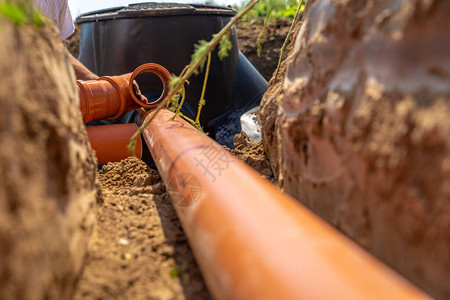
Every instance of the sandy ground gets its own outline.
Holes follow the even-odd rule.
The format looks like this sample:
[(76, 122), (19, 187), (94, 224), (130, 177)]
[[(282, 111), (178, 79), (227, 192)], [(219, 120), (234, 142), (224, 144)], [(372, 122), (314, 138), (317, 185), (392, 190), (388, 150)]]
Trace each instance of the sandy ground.
[(89, 249), (84, 272), (77, 288), (75, 299), (211, 299), (194, 259), (170, 199), (157, 172), (147, 167), (145, 163), (135, 158), (129, 158), (119, 163), (110, 163), (104, 166), (99, 174), (104, 202), (97, 210), (97, 225)]

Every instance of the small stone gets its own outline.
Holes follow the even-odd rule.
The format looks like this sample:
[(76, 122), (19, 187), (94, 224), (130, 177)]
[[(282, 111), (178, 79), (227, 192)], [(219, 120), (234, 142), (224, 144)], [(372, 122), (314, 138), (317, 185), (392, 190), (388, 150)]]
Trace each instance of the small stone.
[(162, 182), (158, 182), (160, 183), (157, 183), (153, 185), (152, 186), (152, 191), (151, 193), (155, 195), (160, 195), (164, 193), (165, 191), (165, 187), (163, 183)]
[(163, 256), (167, 258), (172, 257), (174, 253), (174, 248), (168, 245), (164, 245), (160, 247), (158, 252)]
[(123, 238), (122, 237), (119, 241), (120, 246), (121, 245), (124, 245), (125, 246), (129, 244), (129, 241)]
[(134, 256), (130, 253), (128, 252), (124, 254), (123, 257), (125, 260), (131, 260), (133, 257)]
[(146, 180), (147, 176), (143, 175), (140, 175), (136, 177), (133, 184), (137, 187), (141, 187), (145, 186), (146, 182)]

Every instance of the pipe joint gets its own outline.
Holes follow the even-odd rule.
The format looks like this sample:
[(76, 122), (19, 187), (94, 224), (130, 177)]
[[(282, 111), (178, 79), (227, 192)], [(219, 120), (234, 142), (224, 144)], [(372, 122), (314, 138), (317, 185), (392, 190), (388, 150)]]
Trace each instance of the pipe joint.
[[(131, 75), (129, 82), (129, 93), (134, 101), (140, 106), (147, 108), (154, 108), (158, 106), (167, 95), (169, 91), (170, 87), (171, 75), (167, 69), (158, 64), (152, 63), (148, 63), (142, 65), (135, 69), (135, 70)], [(152, 73), (156, 75), (161, 79), (163, 86), (163, 91), (160, 97), (156, 101), (149, 103), (144, 103), (137, 98), (134, 91), (133, 86), (133, 82), (137, 76), (143, 73), (148, 73)]]

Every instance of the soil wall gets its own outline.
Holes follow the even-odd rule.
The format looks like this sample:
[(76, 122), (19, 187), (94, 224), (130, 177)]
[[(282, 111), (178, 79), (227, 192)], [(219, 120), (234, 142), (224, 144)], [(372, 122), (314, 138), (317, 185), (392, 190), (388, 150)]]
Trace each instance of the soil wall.
[[(75, 85), (75, 78), (66, 56), (59, 34), (47, 18), (42, 26), (33, 16), (32, 9), (25, 1), (10, 1), (3, 5), (0, 15), (0, 72), (1, 76), (0, 93), (0, 282), (0, 299), (70, 299), (82, 266), (89, 238), (94, 222), (93, 208), (97, 198), (96, 160), (90, 148), (82, 122)], [(24, 20), (17, 19), (17, 15), (7, 13), (11, 7), (17, 7), (16, 13), (23, 12)]]
[(236, 25), (238, 39), (239, 49), (268, 82), (271, 78), (272, 74), (277, 66), (281, 48), (288, 33), (292, 21), (289, 19), (269, 19), (268, 23), (261, 39), (261, 52), (259, 57), (257, 53), (257, 41), (262, 30), (265, 19), (259, 18), (244, 22), (238, 22)]
[(450, 166), (450, 67), (450, 2), (443, 0), (412, 1), (389, 0), (319, 0), (310, 6), (296, 41), (294, 50), (288, 59), (288, 68), (283, 84), (269, 90), (263, 101), (260, 118), (264, 129), (263, 140), (275, 174), (284, 190), (295, 197), (329, 222), (436, 298), (450, 299)]

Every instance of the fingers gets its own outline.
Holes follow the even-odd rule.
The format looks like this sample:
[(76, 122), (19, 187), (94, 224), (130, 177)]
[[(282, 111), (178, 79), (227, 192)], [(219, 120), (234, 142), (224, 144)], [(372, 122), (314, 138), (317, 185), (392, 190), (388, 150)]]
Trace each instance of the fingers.
[(136, 81), (134, 79), (133, 81), (133, 90), (135, 94), (136, 98), (138, 98), (138, 100), (144, 104), (148, 104), (148, 99), (142, 94)]

